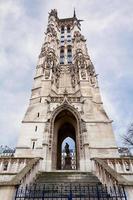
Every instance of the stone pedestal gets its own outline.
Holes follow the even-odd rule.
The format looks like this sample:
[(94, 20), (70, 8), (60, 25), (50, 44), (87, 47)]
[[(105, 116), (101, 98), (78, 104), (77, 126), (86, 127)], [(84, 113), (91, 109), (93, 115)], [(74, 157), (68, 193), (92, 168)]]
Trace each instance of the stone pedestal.
[(72, 169), (71, 160), (72, 159), (68, 154), (65, 158), (65, 161), (64, 168), (62, 169), (67, 170), (71, 170)]

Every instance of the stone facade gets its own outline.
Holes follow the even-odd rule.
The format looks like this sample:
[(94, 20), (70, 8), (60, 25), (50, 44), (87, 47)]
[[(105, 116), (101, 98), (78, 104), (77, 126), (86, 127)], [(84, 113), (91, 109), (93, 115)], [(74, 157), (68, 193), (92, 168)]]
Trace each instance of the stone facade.
[[(133, 188), (133, 159), (128, 154), (125, 157), (119, 156), (112, 128), (112, 122), (108, 117), (104, 109), (99, 90), (97, 76), (92, 62), (88, 54), (85, 37), (81, 33), (81, 28), (80, 21), (76, 16), (75, 11), (72, 18), (59, 19), (56, 10), (51, 10), (48, 20), (48, 24), (43, 45), (39, 56), (29, 105), (23, 119), (15, 154), (3, 154), (0, 157), (0, 200), (10, 200), (15, 199), (15, 195), (18, 187), (28, 188), (25, 185), (30, 185), (35, 183), (39, 176), (48, 178), (43, 181), (48, 181), (49, 175), (55, 173), (59, 179), (59, 173), (63, 175), (67, 172), (68, 181), (72, 178), (79, 177), (76, 180), (80, 183), (80, 178), (83, 174), (89, 178), (89, 173), (92, 181), (94, 177), (103, 184), (106, 184), (108, 192), (113, 185), (125, 187), (126, 196), (128, 200), (132, 200)], [(72, 138), (75, 143), (75, 150), (72, 158), (74, 167), (74, 170), (62, 171), (61, 163), (64, 163), (63, 158), (64, 154), (61, 149), (62, 142), (68, 137)]]
[[(74, 138), (76, 145), (76, 149), (78, 161), (77, 168), (83, 171), (90, 170), (90, 158), (95, 157), (115, 157), (118, 153), (112, 129), (111, 121), (108, 117), (104, 109), (99, 90), (97, 76), (94, 67), (87, 50), (85, 37), (81, 33), (81, 29), (80, 20), (75, 15), (71, 18), (59, 19), (56, 10), (52, 10), (49, 14), (48, 20), (48, 24), (43, 45), (42, 46), (38, 61), (29, 105), (23, 120), (16, 152), (16, 156), (40, 156), (45, 159), (44, 170), (50, 170), (57, 169), (57, 161), (53, 161), (53, 157), (57, 159), (57, 155), (59, 130), (63, 123), (68, 123), (73, 126), (75, 134)], [(58, 116), (65, 115), (67, 117), (63, 120), (57, 120)]]

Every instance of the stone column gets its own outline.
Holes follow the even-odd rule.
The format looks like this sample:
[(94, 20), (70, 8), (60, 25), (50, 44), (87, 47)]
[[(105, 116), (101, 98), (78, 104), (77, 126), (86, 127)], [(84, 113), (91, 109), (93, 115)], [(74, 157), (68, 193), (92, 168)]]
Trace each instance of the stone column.
[(91, 170), (91, 164), (90, 157), (89, 144), (87, 141), (85, 144), (84, 142), (84, 149), (85, 163), (85, 171), (90, 172)]
[(0, 172), (4, 171), (3, 170), (3, 160), (1, 160), (0, 167)]
[[(47, 171), (47, 153), (48, 143), (45, 141), (44, 140), (42, 146), (43, 144), (43, 158), (42, 165), (41, 168), (42, 166), (42, 170)], [(48, 166), (48, 168), (49, 168), (49, 167)]]
[(6, 200), (10, 200), (14, 199), (16, 190), (15, 186), (4, 186), (0, 187), (0, 200), (3, 200), (1, 199)]
[(17, 159), (15, 165), (16, 165), (15, 168), (15, 172), (18, 172), (19, 163), (19, 159)]
[(83, 147), (84, 161), (84, 170), (88, 172), (92, 171), (91, 170), (91, 166), (90, 155), (89, 144), (87, 136), (86, 125), (84, 124), (82, 124), (82, 130), (85, 131), (81, 134), (83, 134)]
[(11, 159), (9, 159), (8, 166), (8, 172), (11, 172), (12, 166)]
[(133, 198), (133, 186), (125, 186), (125, 188), (124, 186), (127, 197), (128, 200), (132, 200)]

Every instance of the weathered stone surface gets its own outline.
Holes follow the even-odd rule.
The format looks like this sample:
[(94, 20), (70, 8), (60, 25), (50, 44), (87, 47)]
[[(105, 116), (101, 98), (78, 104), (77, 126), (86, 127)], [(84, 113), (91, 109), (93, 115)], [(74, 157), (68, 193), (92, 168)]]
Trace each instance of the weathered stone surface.
[[(63, 19), (65, 20), (59, 19), (55, 10), (50, 12), (45, 40), (41, 50), (36, 70), (30, 102), (26, 113), (23, 120), (17, 147), (16, 156), (39, 156), (43, 157), (45, 161), (43, 166), (45, 170), (52, 170), (60, 168), (61, 157), (60, 146), (64, 138), (69, 136), (74, 139), (76, 145), (77, 161), (77, 169), (87, 171), (91, 169), (90, 158), (95, 156), (104, 157), (117, 157), (117, 149), (112, 128), (111, 122), (104, 110), (102, 103), (98, 86), (97, 77), (95, 70), (87, 51), (85, 38), (81, 35), (79, 21), (74, 21), (78, 18)], [(64, 123), (68, 126), (69, 135), (65, 129), (62, 137), (59, 133)], [(68, 25), (71, 29), (67, 32)], [(62, 31), (62, 26), (64, 26), (64, 31)], [(62, 63), (59, 62), (63, 59)]]

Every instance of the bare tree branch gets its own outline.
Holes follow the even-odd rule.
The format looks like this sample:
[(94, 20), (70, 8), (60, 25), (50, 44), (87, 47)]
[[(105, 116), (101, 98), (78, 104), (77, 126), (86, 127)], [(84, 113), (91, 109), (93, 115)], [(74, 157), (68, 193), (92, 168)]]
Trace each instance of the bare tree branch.
[(130, 127), (128, 129), (126, 134), (124, 134), (122, 138), (123, 138), (123, 142), (126, 146), (131, 147), (133, 147), (133, 123), (131, 123)]

